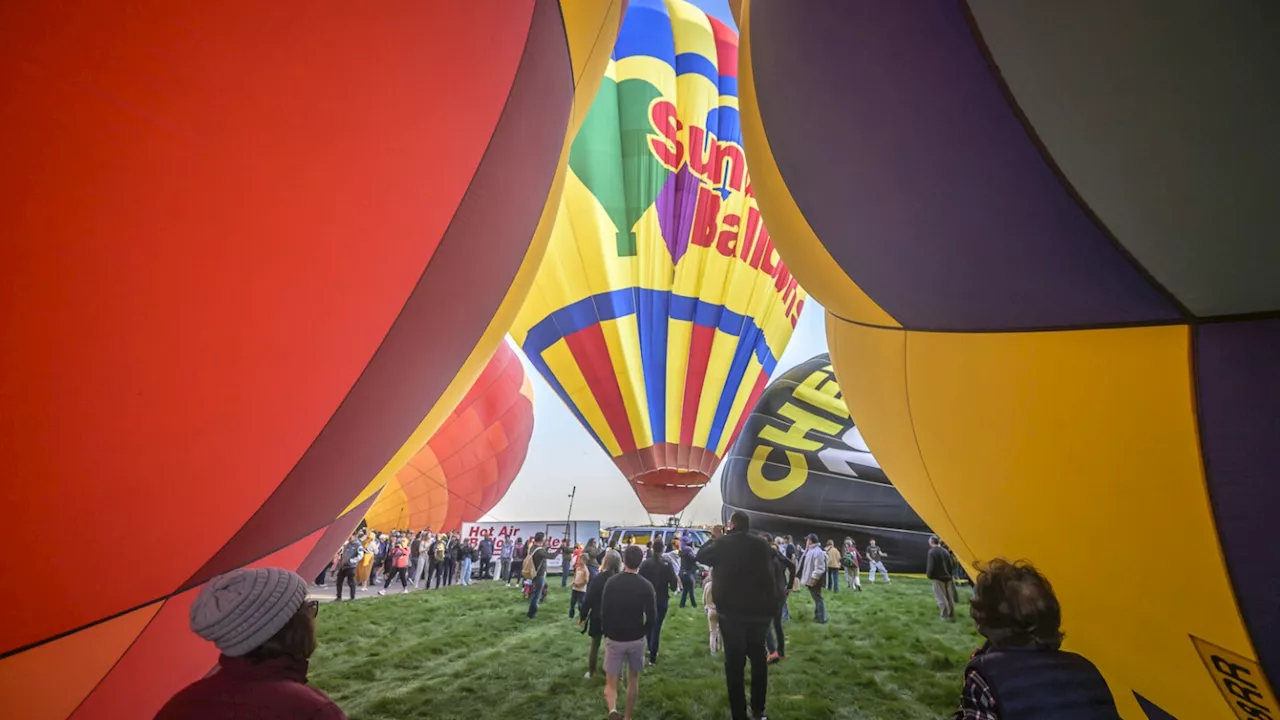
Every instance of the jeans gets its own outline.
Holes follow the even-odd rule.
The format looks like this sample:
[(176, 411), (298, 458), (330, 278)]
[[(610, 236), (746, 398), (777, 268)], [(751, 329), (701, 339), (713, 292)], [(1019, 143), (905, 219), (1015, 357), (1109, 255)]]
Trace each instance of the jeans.
[(661, 630), (669, 607), (669, 603), (658, 602), (656, 606), (656, 617), (652, 625), (648, 638), (648, 647), (649, 661), (651, 664), (656, 662), (659, 650)]
[(599, 568), (594, 566), (587, 566), (588, 573), (589, 577), (589, 581), (594, 579), (599, 572)]
[(356, 594), (355, 569), (349, 566), (338, 569), (336, 579), (337, 599), (339, 602), (342, 598), (342, 587), (344, 579), (350, 590), (350, 599), (354, 601)]
[(530, 619), (536, 617), (543, 589), (545, 587), (546, 579), (545, 575), (538, 575), (532, 580), (532, 584), (529, 607), (527, 615)]
[(322, 587), (326, 585), (327, 575), (329, 569), (333, 567), (333, 563), (330, 562), (320, 571), (315, 580), (315, 584)]
[(785, 636), (782, 625), (782, 615), (780, 610), (775, 616), (766, 634), (766, 649), (771, 653), (776, 651), (779, 656), (785, 657)]
[(827, 579), (827, 589), (833, 592), (838, 592), (840, 571), (838, 568), (828, 568)]
[(569, 565), (563, 565), (562, 568), (561, 581), (562, 579), (562, 588), (566, 587), (570, 578), (572, 574), (571, 569)]
[(426, 559), (421, 555), (415, 560), (410, 580), (415, 586), (423, 580), (423, 573), (426, 567)]
[(469, 558), (464, 558), (461, 564), (461, 572), (459, 581), (461, 585), (471, 585), (471, 580), (472, 560)]
[(748, 720), (744, 676), (745, 666), (748, 659), (751, 663), (751, 711), (757, 717), (764, 715), (767, 696), (768, 670), (765, 642), (769, 621), (742, 620), (720, 616), (720, 628), (725, 650), (724, 662), (728, 697), (733, 720)]
[(426, 579), (424, 587), (430, 587), (434, 575), (436, 589), (439, 588), (443, 578), (443, 563), (439, 562), (429, 561)]
[(869, 561), (870, 568), (869, 577), (870, 582), (874, 583), (877, 570), (882, 574), (886, 582), (890, 582), (890, 579), (882, 561)]
[(500, 579), (504, 582), (509, 582), (510, 578), (511, 562), (511, 558), (502, 558), (500, 561), (501, 564), (500, 569)]
[(575, 610), (581, 613), (581, 604), (585, 598), (585, 591), (573, 590), (571, 594), (571, 601), (569, 611), (569, 616), (571, 619), (575, 617)]
[(444, 584), (448, 586), (453, 584), (454, 577), (455, 573), (456, 561), (447, 558), (444, 563)]
[(937, 580), (935, 579), (931, 581), (936, 602), (940, 611), (940, 618), (949, 620), (954, 618), (955, 606), (955, 591), (953, 582), (950, 580)]
[(697, 604), (694, 592), (694, 577), (692, 572), (680, 573), (680, 580), (682, 588), (680, 603), (680, 607), (685, 608), (686, 597), (693, 607), (696, 608)]
[(814, 617), (815, 622), (821, 623), (825, 623), (827, 619), (824, 600), (822, 595), (823, 589), (821, 585), (815, 585), (808, 588), (815, 604)]

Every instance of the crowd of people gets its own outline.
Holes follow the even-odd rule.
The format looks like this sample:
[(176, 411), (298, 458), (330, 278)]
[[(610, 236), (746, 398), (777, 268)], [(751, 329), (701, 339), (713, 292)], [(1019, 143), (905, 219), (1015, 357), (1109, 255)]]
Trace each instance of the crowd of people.
[[(528, 600), (527, 618), (535, 618), (546, 594), (548, 564), (558, 558), (562, 564), (562, 586), (571, 588), (568, 613), (589, 639), (585, 678), (597, 675), (603, 650), (604, 698), (609, 720), (631, 720), (639, 701), (640, 677), (646, 667), (659, 663), (663, 625), (676, 592), (682, 608), (697, 609), (699, 579), (711, 653), (721, 652), (732, 720), (766, 720), (769, 666), (786, 659), (784, 623), (790, 619), (788, 599), (792, 592), (807, 591), (814, 602), (814, 623), (828, 622), (824, 593), (861, 589), (861, 565), (889, 580), (882, 561), (887, 556), (872, 540), (861, 552), (849, 537), (839, 547), (810, 533), (800, 546), (789, 537), (753, 532), (746, 514), (734, 513), (727, 528), (716, 527), (709, 542), (694, 548), (688, 538), (608, 547), (594, 538), (578, 545), (550, 540), (541, 533), (500, 543), (495, 564), (493, 540), (484, 537), (474, 546), (456, 533), (360, 532), (349, 538), (315, 582), (325, 587), (328, 573), (334, 571), (339, 601), (345, 584), (352, 599), (382, 581), (381, 595), (396, 581), (402, 590), (470, 584), (474, 576), (523, 588)], [(178, 693), (157, 716), (160, 720), (265, 717), (345, 718), (340, 708), (321, 692), (306, 685), (306, 661), (314, 649), (318, 603), (307, 600), (306, 580), (276, 567), (237, 570), (209, 581), (191, 606), (191, 629), (220, 649), (219, 670)], [(969, 611), (986, 641), (966, 666), (956, 720), (992, 720), (1015, 717), (1062, 717), (1105, 720), (1119, 717), (1104, 679), (1087, 659), (1062, 650), (1061, 611), (1049, 582), (1030, 563), (995, 560), (980, 569)], [(954, 621), (959, 564), (935, 535), (925, 560), (941, 620)]]

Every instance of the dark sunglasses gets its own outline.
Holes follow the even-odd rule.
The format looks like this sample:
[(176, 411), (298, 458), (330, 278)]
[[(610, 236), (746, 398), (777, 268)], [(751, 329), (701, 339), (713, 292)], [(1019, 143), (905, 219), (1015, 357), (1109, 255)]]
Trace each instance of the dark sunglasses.
[(320, 604), (319, 600), (309, 600), (304, 605), (310, 617), (315, 618), (317, 617)]

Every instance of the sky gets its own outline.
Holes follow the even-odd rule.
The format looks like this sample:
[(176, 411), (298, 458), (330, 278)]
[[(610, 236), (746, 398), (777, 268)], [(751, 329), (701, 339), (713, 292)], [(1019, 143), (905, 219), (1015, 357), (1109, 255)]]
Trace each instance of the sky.
[[(506, 496), (483, 519), (493, 521), (557, 520), (569, 514), (569, 494), (577, 487), (572, 512), (573, 519), (601, 521), (604, 525), (649, 523), (650, 518), (619, 470), (522, 354), (518, 352), (533, 384), (535, 416), (533, 436), (525, 463)], [(806, 302), (791, 341), (780, 358), (773, 377), (827, 349), (822, 308), (811, 296)], [(682, 517), (685, 522), (695, 524), (719, 522), (722, 505), (718, 472), (688, 507)], [(689, 0), (708, 14), (736, 28), (727, 0)]]
[[(506, 496), (484, 519), (494, 521), (556, 520), (567, 516), (570, 491), (577, 487), (572, 517), (582, 520), (600, 520), (604, 525), (649, 523), (649, 517), (619, 470), (522, 354), (517, 351), (532, 382), (534, 394), (534, 431), (526, 461)], [(827, 351), (823, 309), (811, 296), (806, 302), (790, 342), (780, 358), (774, 377), (816, 355)], [(684, 522), (695, 524), (719, 522), (721, 499), (718, 470), (710, 482), (697, 496), (683, 515)]]

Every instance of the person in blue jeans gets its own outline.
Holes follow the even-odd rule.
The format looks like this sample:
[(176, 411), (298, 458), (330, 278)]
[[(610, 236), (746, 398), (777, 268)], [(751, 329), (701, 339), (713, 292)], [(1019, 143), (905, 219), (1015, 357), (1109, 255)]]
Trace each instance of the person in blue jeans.
[(533, 574), (530, 601), (527, 617), (532, 619), (536, 617), (539, 605), (546, 582), (547, 563), (550, 558), (562, 552), (567, 544), (567, 539), (558, 549), (549, 551), (544, 547), (545, 535), (541, 532), (537, 532), (533, 538), (530, 551), (533, 555)]
[(651, 551), (649, 557), (643, 560), (638, 569), (638, 574), (650, 582), (655, 592), (655, 608), (656, 614), (647, 636), (648, 660), (649, 666), (657, 663), (661, 631), (669, 606), (669, 593), (675, 591), (678, 586), (677, 574), (674, 567), (663, 553), (663, 541), (659, 538), (651, 542)]
[(687, 545), (682, 545), (678, 539), (672, 541), (678, 551), (680, 566), (680, 573), (679, 577), (682, 589), (679, 607), (684, 608), (687, 600), (695, 609), (697, 605), (695, 594), (696, 555), (693, 549)]

